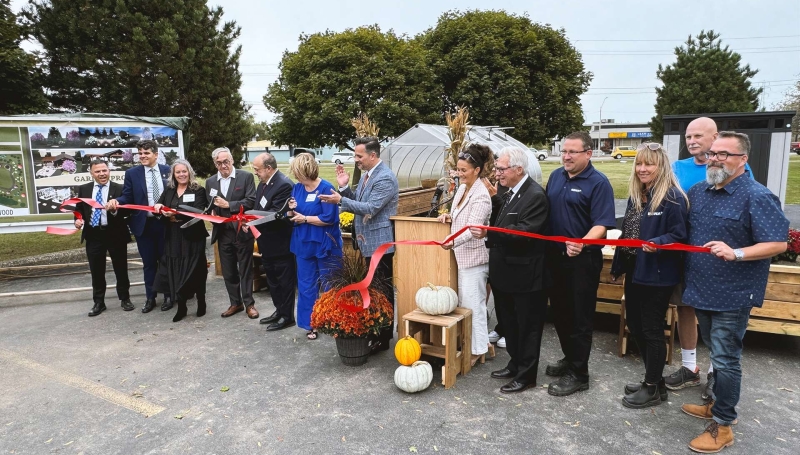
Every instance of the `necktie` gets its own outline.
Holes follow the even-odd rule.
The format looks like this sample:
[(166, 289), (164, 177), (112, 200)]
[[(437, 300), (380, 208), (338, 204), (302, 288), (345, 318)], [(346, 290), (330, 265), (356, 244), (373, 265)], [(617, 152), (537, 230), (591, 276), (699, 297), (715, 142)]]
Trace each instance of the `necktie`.
[[(96, 227), (100, 225), (102, 209), (95, 208), (92, 214), (91, 223), (91, 227)], [(98, 190), (95, 199), (99, 204), (103, 204), (103, 191), (104, 185), (97, 185)]]
[(503, 196), (504, 203), (503, 205), (504, 209), (509, 203), (513, 197), (514, 192), (512, 191), (514, 190), (508, 190)]
[(155, 168), (150, 169), (151, 177), (153, 201), (154, 205), (158, 200), (160, 196), (160, 191), (157, 178), (157, 174)]
[(364, 177), (362, 185), (360, 194), (359, 199), (363, 196), (365, 189), (369, 179), (369, 173), (367, 173)]

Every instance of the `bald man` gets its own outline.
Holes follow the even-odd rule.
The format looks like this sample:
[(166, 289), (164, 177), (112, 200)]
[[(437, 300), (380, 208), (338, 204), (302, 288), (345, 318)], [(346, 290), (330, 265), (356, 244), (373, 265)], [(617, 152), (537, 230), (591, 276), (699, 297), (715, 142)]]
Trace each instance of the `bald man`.
[[(689, 189), (700, 182), (706, 182), (706, 169), (707, 161), (706, 152), (710, 151), (712, 143), (718, 138), (717, 123), (712, 119), (707, 117), (700, 117), (690, 122), (687, 127), (685, 135), (686, 147), (692, 156), (688, 158), (674, 162), (672, 168), (683, 190), (688, 193)], [(681, 347), (682, 367), (665, 378), (666, 387), (673, 390), (701, 385), (700, 373), (696, 357), (697, 331), (694, 307), (683, 305), (681, 297), (685, 286), (681, 285), (677, 286), (670, 303), (678, 305), (678, 330)], [(707, 377), (707, 383), (701, 395), (703, 400), (709, 400), (714, 381), (713, 376), (713, 366), (709, 365)], [(748, 164), (745, 169), (752, 179), (752, 172)]]

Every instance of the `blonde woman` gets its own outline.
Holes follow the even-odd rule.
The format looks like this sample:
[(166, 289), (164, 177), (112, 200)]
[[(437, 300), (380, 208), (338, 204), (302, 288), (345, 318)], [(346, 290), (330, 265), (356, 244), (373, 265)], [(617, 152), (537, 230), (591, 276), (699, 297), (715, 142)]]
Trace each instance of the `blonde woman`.
[[(484, 241), (473, 237), (470, 232), (466, 231), (449, 243), (442, 245), (443, 249), (453, 249), (458, 266), (458, 283), (459, 305), (472, 310), (472, 364), (474, 365), (480, 356), (487, 352), (489, 343), (487, 324), (487, 312), (486, 305), (489, 255)], [(483, 145), (471, 144), (458, 154), (457, 170), (461, 183), (453, 199), (451, 213), (441, 215), (438, 219), (441, 223), (451, 222), (451, 235), (468, 225), (488, 225), (492, 209), (491, 198), (485, 185), (479, 180), (486, 172), (487, 165), (492, 163), (493, 155), (490, 149)]]
[[(626, 303), (626, 315), (628, 326), (638, 346), (646, 368), (645, 379), (641, 384), (630, 384), (625, 387), (624, 406), (637, 409), (658, 405), (667, 399), (667, 391), (662, 375), (667, 353), (663, 333), (665, 315), (673, 289), (681, 281), (683, 266), (683, 254), (675, 251), (660, 251), (647, 245), (640, 248), (617, 247), (611, 269), (612, 280), (616, 281), (621, 275), (627, 275), (624, 284)], [(629, 198), (621, 238), (640, 239), (656, 244), (683, 243), (687, 242), (688, 200), (673, 172), (665, 151), (659, 143), (643, 143), (638, 147), (635, 162), (629, 183)]]

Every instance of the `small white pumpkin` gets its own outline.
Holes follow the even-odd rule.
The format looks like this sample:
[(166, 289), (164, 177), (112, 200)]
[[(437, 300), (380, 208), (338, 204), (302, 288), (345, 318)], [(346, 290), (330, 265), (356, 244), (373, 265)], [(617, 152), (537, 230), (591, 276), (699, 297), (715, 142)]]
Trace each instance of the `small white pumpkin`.
[(448, 314), (454, 311), (458, 305), (458, 295), (453, 289), (445, 286), (436, 286), (427, 282), (427, 286), (420, 288), (415, 295), (415, 300), (418, 308), (425, 313), (431, 315), (435, 315)]
[(411, 393), (415, 393), (426, 389), (432, 383), (432, 369), (430, 363), (423, 361), (418, 361), (409, 366), (399, 366), (396, 370), (394, 376), (394, 380), (397, 387), (406, 392)]

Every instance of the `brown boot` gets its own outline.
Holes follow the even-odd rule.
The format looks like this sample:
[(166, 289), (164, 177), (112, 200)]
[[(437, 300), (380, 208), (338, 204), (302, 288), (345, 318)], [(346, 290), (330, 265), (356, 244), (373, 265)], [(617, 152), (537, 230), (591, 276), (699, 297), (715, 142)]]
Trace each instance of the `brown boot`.
[(689, 447), (693, 451), (701, 453), (715, 453), (719, 452), (726, 447), (733, 445), (734, 441), (734, 435), (730, 426), (719, 425), (716, 421), (712, 421), (706, 428), (703, 433), (690, 442)]
[[(694, 417), (702, 419), (709, 420), (713, 418), (711, 410), (715, 401), (711, 400), (706, 403), (701, 405), (689, 404), (684, 404), (681, 408), (683, 412)], [(738, 422), (738, 418), (731, 423), (735, 426)]]

